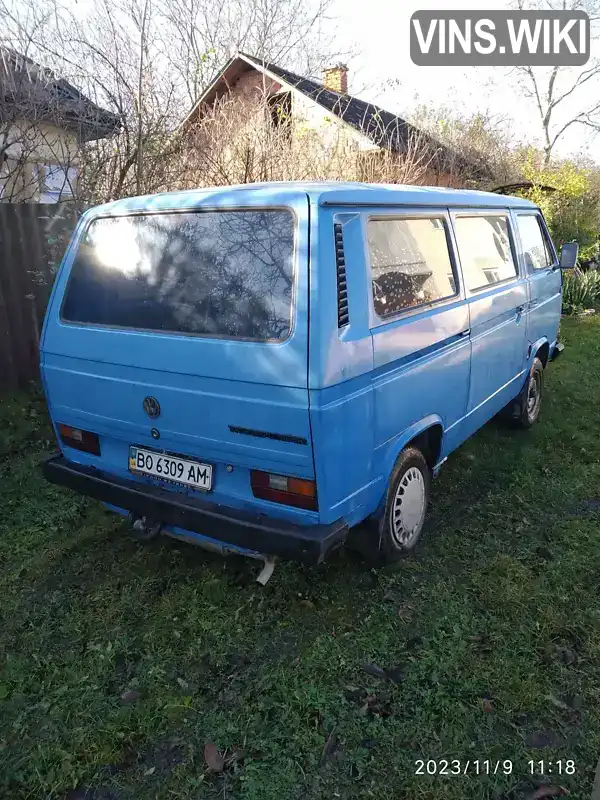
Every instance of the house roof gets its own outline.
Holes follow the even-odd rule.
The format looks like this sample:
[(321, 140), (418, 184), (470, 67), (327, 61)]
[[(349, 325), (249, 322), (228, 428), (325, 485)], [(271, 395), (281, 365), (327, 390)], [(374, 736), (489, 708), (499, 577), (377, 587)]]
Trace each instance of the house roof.
[(26, 56), (4, 46), (0, 46), (0, 120), (2, 116), (2, 105), (12, 109), (11, 116), (15, 112), (24, 118), (54, 123), (60, 127), (74, 131), (82, 141), (104, 138), (116, 132), (120, 126), (119, 117), (111, 112), (100, 107), (67, 81), (56, 76), (52, 71), (41, 66)]
[(348, 94), (342, 94), (327, 88), (323, 84), (312, 78), (305, 78), (272, 63), (266, 62), (244, 53), (239, 52), (223, 67), (198, 100), (183, 123), (183, 127), (193, 123), (203, 108), (209, 105), (233, 86), (242, 74), (253, 69), (259, 70), (273, 79), (301, 93), (371, 140), (375, 145), (402, 154), (408, 153), (412, 147), (430, 147), (434, 167), (442, 168), (452, 166), (467, 167), (483, 176), (484, 171), (435, 139), (431, 135), (400, 117), (375, 105)]
[[(264, 66), (276, 76), (338, 117), (356, 130), (368, 136), (376, 145), (405, 153), (411, 135), (428, 136), (400, 117), (377, 106), (359, 99), (351, 95), (344, 95), (327, 88), (322, 84), (311, 78), (304, 78), (290, 71), (269, 63)], [(262, 64), (258, 59), (242, 54), (260, 69)]]

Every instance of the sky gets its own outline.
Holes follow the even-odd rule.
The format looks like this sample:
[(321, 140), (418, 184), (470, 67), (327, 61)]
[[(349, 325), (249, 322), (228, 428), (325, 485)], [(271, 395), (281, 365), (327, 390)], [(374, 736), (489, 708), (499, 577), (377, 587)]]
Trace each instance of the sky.
[[(416, 10), (464, 9), (474, 11), (509, 8), (510, 2), (483, 0), (347, 0), (337, 0), (334, 11), (336, 18), (336, 41), (341, 50), (354, 48), (355, 54), (348, 59), (350, 70), (350, 91), (400, 115), (409, 113), (418, 104), (449, 106), (467, 113), (482, 111), (507, 118), (511, 129), (516, 137), (540, 142), (540, 130), (537, 112), (531, 101), (515, 88), (516, 75), (502, 68), (421, 67), (411, 63), (409, 49), (409, 19)], [(561, 157), (574, 153), (587, 155), (600, 164), (600, 136), (594, 138), (584, 126), (573, 125), (555, 151)], [(576, 97), (565, 113), (582, 108), (581, 104), (600, 96), (600, 81), (582, 92), (580, 101)]]

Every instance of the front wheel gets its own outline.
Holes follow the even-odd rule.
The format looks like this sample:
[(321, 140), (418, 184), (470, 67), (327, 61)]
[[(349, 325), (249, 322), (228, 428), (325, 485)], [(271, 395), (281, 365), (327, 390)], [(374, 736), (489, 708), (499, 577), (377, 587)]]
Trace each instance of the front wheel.
[(417, 448), (407, 447), (400, 455), (397, 460), (389, 482), (385, 512), (380, 522), (380, 545), (382, 558), (388, 562), (394, 562), (413, 549), (419, 540), (425, 520), (431, 485), (431, 472), (423, 455)]
[(543, 365), (540, 359), (536, 357), (533, 362), (525, 385), (520, 393), (515, 400), (512, 411), (512, 421), (517, 427), (526, 428), (532, 427), (538, 419), (540, 414), (543, 391), (543, 382), (544, 370)]

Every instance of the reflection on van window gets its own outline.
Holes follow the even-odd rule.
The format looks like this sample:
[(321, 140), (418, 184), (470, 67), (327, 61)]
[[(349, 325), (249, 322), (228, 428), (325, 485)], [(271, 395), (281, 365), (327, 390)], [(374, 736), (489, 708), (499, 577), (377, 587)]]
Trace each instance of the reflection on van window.
[(544, 269), (552, 265), (553, 259), (549, 252), (548, 245), (540, 227), (539, 218), (535, 215), (517, 215), (517, 221), (525, 262), (530, 270)]
[(76, 254), (62, 312), (63, 319), (74, 322), (159, 331), (254, 339), (283, 339), (289, 334), (291, 322), (294, 242), (294, 219), (291, 212), (276, 210), (152, 214), (98, 219), (91, 223)]
[(515, 277), (517, 272), (512, 254), (508, 228), (508, 221), (506, 217), (497, 215), (479, 216), (469, 217), (458, 217), (455, 222), (455, 228), (462, 271), (466, 285), (471, 291)]
[(417, 219), (401, 219), (369, 220), (367, 227), (367, 233), (371, 264), (374, 307), (377, 314), (383, 317), (411, 308), (453, 296), (457, 291), (448, 245), (444, 220), (438, 218), (432, 219), (421, 218)]

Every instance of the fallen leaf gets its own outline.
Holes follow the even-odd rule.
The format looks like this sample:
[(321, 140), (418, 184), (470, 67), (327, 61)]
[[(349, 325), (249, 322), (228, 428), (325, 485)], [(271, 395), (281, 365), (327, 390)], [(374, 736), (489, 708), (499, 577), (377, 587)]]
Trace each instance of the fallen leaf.
[(375, 748), (377, 745), (377, 741), (375, 740), (365, 740), (361, 742), (359, 746), (362, 748), (370, 750)]
[(93, 800), (96, 798), (101, 798), (104, 800), (117, 800), (116, 795), (111, 791), (106, 788), (102, 787), (81, 786), (69, 792), (65, 797), (64, 800)]
[(144, 774), (145, 776), (149, 776), (153, 775), (156, 770), (156, 767), (154, 766), (145, 771)]
[(186, 690), (189, 688), (189, 684), (183, 679), (179, 677), (176, 680), (181, 689)]
[(527, 747), (540, 749), (547, 748), (553, 748), (558, 749), (565, 746), (565, 740), (558, 734), (553, 731), (548, 729), (545, 729), (528, 734), (525, 739), (525, 743)]
[(401, 667), (397, 666), (392, 668), (385, 668), (384, 671), (385, 676), (393, 683), (397, 684), (401, 683), (404, 679), (404, 671)]
[(569, 794), (568, 790), (565, 787), (559, 786), (544, 785), (546, 786), (540, 786), (534, 793), (529, 796), (528, 800), (543, 800), (543, 798), (550, 798), (564, 796)]
[(581, 711), (583, 703), (581, 697), (577, 695), (565, 695), (565, 701), (569, 708), (575, 711)]
[(326, 741), (322, 753), (321, 760), (322, 764), (332, 753), (334, 751), (337, 744), (337, 737), (335, 732), (335, 728), (333, 728)]
[(491, 701), (487, 698), (483, 698), (483, 711), (487, 713), (489, 713), (493, 712), (493, 707)]
[(545, 698), (553, 705), (557, 708), (561, 710), (569, 710), (568, 704), (564, 702), (552, 695), (546, 695)]
[(361, 665), (361, 669), (372, 676), (377, 677), (383, 680), (387, 680), (388, 677), (385, 670), (372, 663), (365, 663)]
[(577, 656), (575, 652), (568, 648), (566, 648), (561, 650), (561, 658), (565, 665), (569, 666), (575, 663), (577, 659)]
[(232, 752), (225, 761), (225, 766), (228, 767), (235, 765), (236, 763), (244, 761), (246, 757), (246, 751), (238, 747), (234, 747)]
[(402, 620), (406, 622), (410, 620), (414, 611), (414, 607), (409, 603), (405, 603), (399, 607), (397, 611), (398, 617)]
[(131, 705), (138, 701), (140, 697), (140, 692), (135, 690), (127, 690), (121, 694), (120, 699), (120, 704), (123, 706)]
[(369, 710), (369, 700), (367, 699), (364, 703), (359, 710), (359, 714), (362, 716), (366, 716), (368, 714)]
[(250, 663), (250, 659), (244, 654), (234, 653), (229, 656), (228, 660), (228, 664), (229, 668), (238, 669), (244, 667)]
[(211, 742), (205, 743), (204, 752), (204, 759), (206, 764), (210, 771), (217, 773), (219, 773), (223, 771), (225, 760), (215, 744)]
[(378, 695), (368, 695), (365, 699), (363, 704), (358, 711), (360, 715), (365, 716), (369, 714), (378, 717), (388, 717), (392, 715), (392, 711), (390, 705), (391, 699), (391, 695), (387, 693), (381, 693)]
[(366, 695), (366, 690), (362, 688), (353, 686), (346, 686), (344, 693), (345, 698), (349, 701), (353, 701), (362, 700)]

